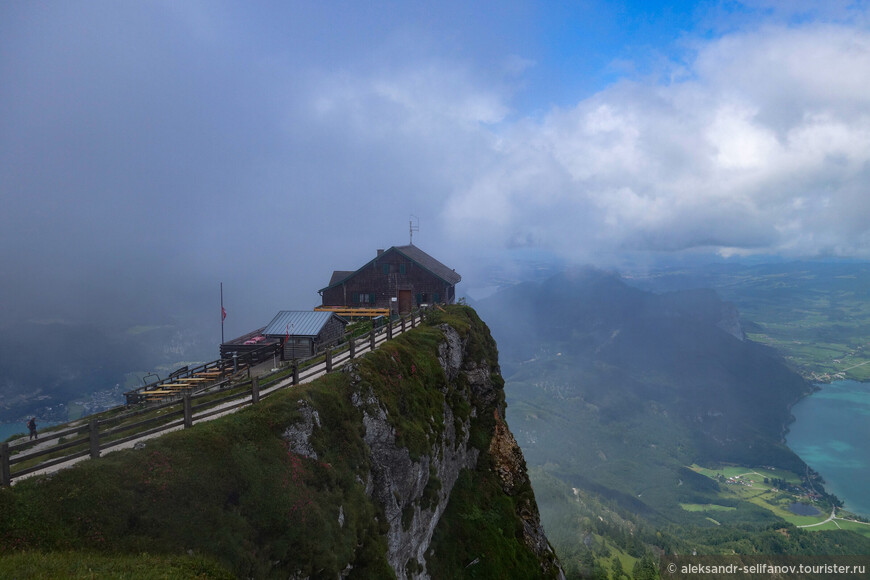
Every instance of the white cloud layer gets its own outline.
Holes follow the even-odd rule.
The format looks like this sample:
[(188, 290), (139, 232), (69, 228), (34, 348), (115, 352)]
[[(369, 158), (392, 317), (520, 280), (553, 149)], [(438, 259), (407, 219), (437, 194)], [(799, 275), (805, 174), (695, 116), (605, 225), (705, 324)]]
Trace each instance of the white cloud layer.
[(474, 176), (473, 182), (452, 192), (443, 215), (454, 236), (478, 243), (528, 243), (546, 246), (578, 259), (609, 258), (623, 251), (672, 251), (710, 248), (724, 254), (759, 252), (798, 255), (870, 255), (870, 35), (866, 30), (834, 25), (796, 27), (774, 26), (729, 35), (696, 46), (696, 56), (676, 81), (665, 84), (642, 80), (620, 82), (570, 108), (553, 110), (538, 121), (528, 120), (503, 129), (492, 148), (497, 160)]

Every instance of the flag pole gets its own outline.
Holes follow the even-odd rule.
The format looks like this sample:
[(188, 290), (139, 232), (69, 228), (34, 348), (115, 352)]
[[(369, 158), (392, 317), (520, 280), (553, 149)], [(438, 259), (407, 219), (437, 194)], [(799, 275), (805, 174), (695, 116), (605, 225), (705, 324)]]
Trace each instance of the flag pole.
[(220, 286), (220, 291), (221, 313), (221, 344), (225, 343), (224, 342), (224, 327), (225, 311), (223, 305), (223, 292), (222, 288), (223, 286), (221, 281)]

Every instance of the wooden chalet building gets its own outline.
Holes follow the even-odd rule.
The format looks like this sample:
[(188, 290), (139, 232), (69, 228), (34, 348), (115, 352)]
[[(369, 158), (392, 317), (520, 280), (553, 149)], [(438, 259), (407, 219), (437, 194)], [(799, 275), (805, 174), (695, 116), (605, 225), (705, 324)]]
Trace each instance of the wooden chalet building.
[(455, 300), (455, 285), (461, 281), (461, 275), (413, 245), (391, 247), (386, 250), (377, 250), (377, 256), (356, 271), (334, 271), (328, 286), (319, 290), (323, 304), (316, 310), (334, 310), (340, 312), (347, 309), (358, 311), (370, 311), (372, 315), (383, 314), (407, 313), (415, 307), (424, 304), (452, 304)]

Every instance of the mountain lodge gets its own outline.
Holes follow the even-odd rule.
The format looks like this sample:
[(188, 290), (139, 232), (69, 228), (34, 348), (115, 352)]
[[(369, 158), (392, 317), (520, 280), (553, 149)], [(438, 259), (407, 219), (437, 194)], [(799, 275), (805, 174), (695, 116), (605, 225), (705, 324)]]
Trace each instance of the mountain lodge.
[(334, 271), (328, 285), (318, 291), (322, 298), (322, 305), (314, 310), (330, 311), (357, 316), (372, 316), (408, 313), (413, 307), (428, 304), (452, 304), (455, 300), (455, 287), (462, 277), (455, 271), (413, 245), (391, 247), (386, 250), (378, 249), (376, 257), (355, 271)]

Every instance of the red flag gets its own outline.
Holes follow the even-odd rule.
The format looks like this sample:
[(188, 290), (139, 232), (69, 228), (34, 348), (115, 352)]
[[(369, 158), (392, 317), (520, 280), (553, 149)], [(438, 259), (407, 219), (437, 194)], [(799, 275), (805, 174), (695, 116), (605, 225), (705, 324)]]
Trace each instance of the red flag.
[(290, 337), (289, 328), (289, 322), (287, 325), (287, 333), (285, 341), (285, 343), (289, 342)]
[(224, 307), (221, 307), (222, 313), (222, 322), (227, 316), (227, 315), (226, 311)]

